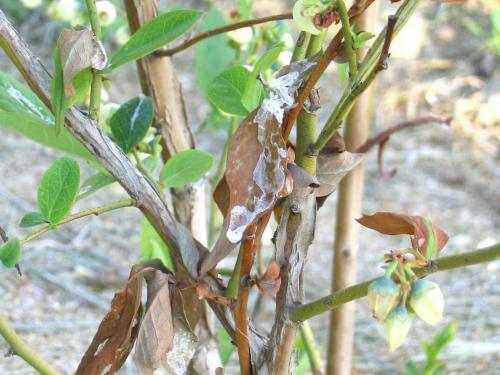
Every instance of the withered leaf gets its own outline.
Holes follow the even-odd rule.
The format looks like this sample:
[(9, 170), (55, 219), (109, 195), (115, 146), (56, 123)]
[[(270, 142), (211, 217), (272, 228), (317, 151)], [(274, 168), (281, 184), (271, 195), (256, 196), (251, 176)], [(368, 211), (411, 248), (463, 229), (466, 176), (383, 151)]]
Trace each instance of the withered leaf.
[(152, 375), (154, 371), (160, 364), (163, 357), (172, 349), (174, 336), (174, 329), (172, 319), (172, 310), (170, 301), (169, 276), (161, 271), (155, 270), (145, 275), (147, 283), (147, 309), (139, 330), (135, 351), (134, 359), (140, 375)]
[(284, 185), (286, 165), (286, 147), (281, 135), (280, 124), (274, 116), (267, 116), (259, 117), (259, 111), (250, 114), (234, 135), (229, 146), (226, 172), (225, 177), (229, 190), (229, 211), (227, 215), (228, 227), (227, 236), (230, 241), (234, 243), (240, 240), (246, 228), (255, 220), (273, 205)]
[(362, 161), (364, 155), (362, 154), (351, 153), (346, 151), (340, 153), (324, 154), (319, 154), (317, 162), (317, 176), (320, 186), (315, 191), (317, 197), (327, 196), (335, 191), (342, 178), (358, 164)]
[(73, 78), (80, 72), (85, 69), (90, 68), (101, 70), (107, 65), (107, 58), (106, 53), (102, 45), (96, 38), (91, 30), (84, 28), (79, 30), (71, 29), (64, 29), (58, 38), (57, 45), (60, 51), (61, 62), (63, 71), (64, 89), (65, 96), (69, 98), (75, 95), (75, 90), (72, 84)]
[(113, 299), (110, 310), (104, 318), (99, 327), (89, 347), (83, 357), (76, 371), (76, 375), (93, 375), (97, 374), (112, 375), (122, 366), (129, 354), (137, 337), (140, 320), (139, 314), (141, 303), (143, 276), (132, 270), (126, 287), (123, 291), (116, 293)]
[(267, 270), (261, 277), (257, 279), (256, 284), (258, 288), (260, 293), (273, 297), (275, 297), (281, 285), (280, 268), (276, 261), (272, 261), (268, 266)]
[(293, 185), (298, 188), (303, 188), (308, 187), (319, 188), (320, 184), (316, 177), (312, 175), (307, 172), (301, 167), (294, 163), (288, 163), (287, 167), (291, 174)]
[(357, 220), (361, 225), (377, 231), (384, 234), (393, 235), (407, 234), (413, 236), (416, 249), (424, 256), (428, 259), (435, 259), (439, 253), (447, 243), (449, 237), (443, 230), (435, 225), (426, 218), (418, 216), (412, 216), (390, 212), (378, 212), (372, 215), (363, 215), (363, 217)]

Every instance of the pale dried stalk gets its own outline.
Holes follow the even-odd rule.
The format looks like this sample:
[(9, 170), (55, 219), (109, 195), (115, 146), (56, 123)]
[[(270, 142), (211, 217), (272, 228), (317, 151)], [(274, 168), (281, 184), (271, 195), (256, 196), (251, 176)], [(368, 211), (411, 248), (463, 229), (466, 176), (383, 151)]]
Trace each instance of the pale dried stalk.
[[(343, 178), (339, 185), (336, 219), (334, 250), (334, 261), (332, 267), (332, 292), (348, 287), (356, 283), (358, 243), (358, 226), (354, 219), (360, 216), (364, 182), (364, 161)], [(355, 307), (354, 302), (350, 302), (331, 312), (330, 317), (327, 374), (332, 375), (347, 375), (351, 373), (351, 367), (353, 346), (355, 315)], [(375, 86), (371, 85), (359, 98), (346, 121), (346, 128), (344, 136), (347, 151), (353, 151), (367, 139), (371, 121), (371, 107)], [(359, 30), (372, 30), (377, 18), (377, 7), (373, 6), (364, 13), (358, 20)]]

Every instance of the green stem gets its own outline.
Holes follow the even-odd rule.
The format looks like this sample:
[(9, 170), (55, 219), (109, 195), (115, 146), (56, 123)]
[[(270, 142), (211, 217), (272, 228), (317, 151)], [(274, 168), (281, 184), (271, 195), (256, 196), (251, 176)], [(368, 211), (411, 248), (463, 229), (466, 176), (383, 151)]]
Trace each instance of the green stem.
[[(354, 285), (312, 302), (294, 308), (291, 314), (291, 320), (294, 322), (304, 321), (327, 311), (333, 310), (346, 303), (366, 296), (369, 284), (376, 279), (372, 279), (359, 284)], [(437, 272), (459, 268), (470, 266), (496, 260), (500, 258), (500, 242), (489, 247), (470, 252), (439, 258), (433, 261), (431, 267), (424, 269), (415, 269), (416, 275), (425, 275)]]
[[(353, 106), (356, 100), (361, 94), (373, 81), (379, 71), (379, 61), (382, 53), (387, 30), (387, 27), (379, 35), (372, 45), (359, 69), (357, 74), (352, 83), (347, 87), (332, 113), (328, 119), (324, 127), (310, 151), (313, 154), (318, 154), (320, 150), (324, 147), (339, 128), (342, 122), (349, 113)], [(396, 13), (397, 21), (393, 31), (393, 38), (401, 30), (416, 8), (420, 0), (406, 0), (400, 7)]]
[(311, 175), (315, 175), (316, 171), (316, 166), (317, 156), (308, 154), (308, 147), (313, 144), (316, 136), (317, 128), (317, 117), (316, 113), (310, 113), (303, 109), (299, 114), (297, 121), (297, 136), (296, 159), (296, 163)]
[(59, 375), (61, 374), (42, 358), (39, 354), (29, 347), (15, 331), (8, 326), (8, 323), (4, 317), (0, 315), (0, 334), (14, 351), (16, 355), (17, 355), (23, 359), (32, 367), (42, 375)]
[[(313, 103), (313, 107), (310, 112), (303, 108), (300, 112), (297, 119), (297, 145), (296, 160), (297, 164), (310, 174), (315, 175), (316, 169), (317, 156), (308, 154), (308, 149), (314, 142), (317, 132), (317, 118), (315, 105)], [(317, 35), (313, 35), (310, 39), (305, 58), (311, 58), (321, 51), (323, 42), (327, 33), (324, 32)]]
[(357, 73), (357, 54), (353, 42), (353, 37), (348, 14), (346, 6), (343, 0), (337, 0), (337, 10), (341, 20), (345, 51), (348, 59), (349, 69), (349, 75), (351, 82), (356, 77)]
[(154, 187), (158, 193), (162, 198), (164, 198), (163, 191), (162, 187), (158, 184), (156, 180), (147, 169), (142, 162), (138, 153), (136, 150), (132, 150), (132, 155), (133, 155), (136, 162), (136, 165), (139, 170), (149, 181)]
[(394, 258), (389, 264), (384, 274), (384, 277), (391, 277), (391, 276), (397, 267), (399, 263), (398, 259), (396, 258)]
[(307, 52), (311, 37), (311, 34), (306, 32), (302, 31), (299, 36), (298, 38), (292, 55), (291, 62), (294, 62), (302, 60), (305, 58)]
[(21, 245), (26, 243), (41, 236), (50, 231), (57, 228), (59, 226), (70, 222), (87, 216), (96, 215), (96, 216), (107, 212), (121, 208), (134, 206), (136, 202), (132, 199), (125, 199), (110, 204), (94, 208), (88, 209), (72, 215), (70, 215), (65, 218), (58, 223), (57, 222), (57, 226), (49, 225), (45, 226), (37, 231), (29, 235), (25, 238), (20, 241)]
[[(90, 99), (89, 111), (92, 118), (98, 121), (99, 117), (101, 94), (102, 82), (102, 78), (100, 74), (97, 70), (92, 69), (93, 78), (91, 86)], [(102, 33), (98, 14), (95, 0), (86, 0), (86, 4), (92, 30), (98, 40), (102, 40)]]
[(300, 326), (300, 331), (301, 335), (304, 345), (311, 367), (312, 372), (315, 374), (323, 374), (324, 366), (320, 351), (318, 347), (315, 339), (314, 334), (310, 326), (309, 322), (305, 321)]
[(231, 299), (235, 299), (238, 295), (239, 290), (239, 286), (241, 282), (241, 266), (243, 255), (244, 246), (241, 246), (236, 262), (235, 267), (227, 286), (225, 293), (225, 297)]

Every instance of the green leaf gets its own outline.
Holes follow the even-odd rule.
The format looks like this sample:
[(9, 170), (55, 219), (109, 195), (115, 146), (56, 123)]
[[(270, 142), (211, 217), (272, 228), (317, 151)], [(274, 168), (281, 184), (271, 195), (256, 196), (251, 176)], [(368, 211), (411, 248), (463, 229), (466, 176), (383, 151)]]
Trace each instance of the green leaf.
[(241, 19), (246, 20), (244, 19), (249, 19), (251, 18), (252, 4), (252, 0), (237, 0), (237, 8), (240, 15)]
[(160, 176), (160, 181), (168, 187), (175, 187), (188, 184), (202, 177), (212, 168), (214, 161), (213, 156), (200, 150), (187, 150), (178, 153), (171, 157), (163, 167)]
[(115, 141), (122, 148), (125, 153), (129, 152), (144, 138), (153, 119), (153, 104), (150, 98), (141, 95), (128, 101), (122, 105), (117, 110), (108, 121)]
[(359, 33), (354, 35), (354, 48), (357, 49), (363, 48), (367, 48), (368, 47), (364, 46), (364, 42), (365, 42), (373, 38), (375, 35), (369, 32), (363, 31)]
[(22, 113), (6, 112), (0, 111), (0, 125), (12, 130), (40, 144), (66, 153), (72, 156), (83, 159), (95, 165), (99, 165), (95, 158), (68, 130), (64, 128), (59, 136), (55, 136), (53, 123), (43, 121), (38, 117), (28, 114)]
[(75, 89), (76, 93), (73, 97), (69, 98), (67, 103), (68, 107), (72, 106), (79, 103), (82, 103), (89, 94), (93, 77), (91, 69), (85, 69), (81, 71), (73, 78), (72, 83), (74, 89)]
[(217, 332), (218, 340), (217, 339), (218, 345), (218, 349), (221, 360), (223, 366), (227, 365), (233, 352), (235, 351), (236, 347), (232, 343), (231, 337), (223, 327), (219, 327)]
[(249, 112), (242, 103), (242, 96), (244, 92), (246, 84), (251, 77), (251, 73), (243, 65), (235, 65), (225, 71), (215, 78), (209, 86), (208, 93), (208, 97), (211, 102), (221, 110), (226, 113), (241, 116), (246, 116)]
[[(213, 81), (225, 68), (229, 64), (235, 59), (235, 50), (228, 45), (228, 39), (227, 34), (221, 34), (204, 40), (199, 43), (195, 46), (195, 66), (196, 80), (198, 87), (203, 94), (207, 97), (209, 83)], [(199, 31), (200, 33), (220, 27), (226, 24), (223, 14), (215, 7), (211, 7), (206, 15), (202, 26)]]
[(32, 90), (18, 81), (2, 72), (0, 72), (0, 110), (8, 112), (13, 112), (27, 114), (40, 120), (49, 123), (53, 123), (54, 118), (51, 112), (35, 94)]
[(22, 218), (20, 222), (20, 227), (21, 227), (25, 228), (39, 225), (45, 223), (45, 220), (42, 214), (38, 212), (32, 212), (25, 214)]
[(108, 69), (112, 70), (131, 61), (139, 59), (151, 53), (170, 42), (176, 39), (186, 32), (191, 29), (201, 16), (202, 12), (191, 10), (175, 10), (159, 16), (144, 25), (132, 35), (130, 39), (112, 56)]
[(283, 43), (279, 43), (268, 50), (258, 59), (255, 65), (250, 77), (247, 82), (241, 100), (246, 109), (250, 112), (259, 106), (263, 98), (262, 94), (263, 92), (263, 87), (261, 82), (257, 79), (258, 75), (269, 69), (277, 60), (281, 52), (283, 51), (285, 47)]
[(43, 218), (52, 225), (56, 225), (60, 221), (69, 213), (73, 205), (79, 188), (80, 178), (80, 170), (77, 162), (69, 158), (63, 157), (54, 162), (43, 175), (38, 190), (38, 205)]
[(141, 222), (140, 239), (140, 249), (142, 257), (142, 260), (146, 260), (159, 259), (163, 264), (166, 267), (173, 272), (174, 270), (173, 264), (169, 254), (169, 250), (167, 246), (155, 229), (149, 222), (146, 218), (143, 218)]
[(104, 187), (116, 181), (114, 177), (106, 173), (102, 172), (98, 172), (85, 180), (82, 184), (80, 189), (80, 193), (76, 199), (76, 200), (80, 200), (85, 198)]
[(440, 333), (435, 336), (431, 344), (432, 349), (436, 358), (454, 338), (456, 333), (456, 323), (449, 323)]
[(64, 94), (64, 86), (63, 73), (60, 55), (60, 50), (56, 47), (54, 50), (54, 74), (53, 78), (51, 82), (51, 101), (53, 109), (55, 120), (55, 134), (60, 135), (64, 126), (64, 120), (67, 109), (69, 105), (68, 100)]
[(21, 255), (21, 248), (19, 240), (14, 238), (8, 241), (1, 246), (0, 247), (0, 259), (4, 265), (9, 268), (13, 267), (19, 262)]
[(413, 361), (409, 361), (406, 363), (404, 375), (421, 375), (421, 372)]

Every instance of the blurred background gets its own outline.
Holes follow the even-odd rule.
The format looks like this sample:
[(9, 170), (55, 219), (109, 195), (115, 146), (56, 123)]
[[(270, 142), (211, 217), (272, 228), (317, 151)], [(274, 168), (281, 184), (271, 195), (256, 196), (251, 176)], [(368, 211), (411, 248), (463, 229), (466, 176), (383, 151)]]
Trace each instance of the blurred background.
[[(390, 68), (379, 75), (373, 109), (372, 135), (404, 120), (432, 113), (443, 116), (453, 115), (452, 126), (428, 125), (395, 134), (385, 148), (385, 165), (398, 171), (393, 179), (383, 178), (378, 171), (375, 151), (367, 155), (363, 212), (394, 211), (428, 217), (451, 236), (444, 255), (468, 251), (500, 241), (500, 167), (500, 6), (497, 0), (470, 0), (464, 3), (425, 1), (391, 47)], [(1, 312), (18, 332), (51, 363), (66, 374), (73, 373), (108, 308), (114, 292), (122, 288), (127, 278), (129, 268), (140, 256), (140, 213), (132, 208), (68, 224), (26, 246), (21, 263), (24, 275), (21, 279), (11, 270), (0, 268)], [(389, 353), (383, 338), (383, 326), (371, 318), (366, 299), (357, 303), (353, 374), (403, 374), (406, 361), (423, 362), (422, 340), (430, 340), (448, 322), (456, 321), (458, 334), (442, 355), (450, 374), (500, 374), (500, 260), (483, 265), (434, 275), (430, 278), (441, 286), (446, 298), (445, 320), (435, 330), (416, 321), (404, 346), (395, 353)], [(11, 236), (24, 236), (30, 231), (19, 228), (20, 217), (36, 208), (36, 191), (41, 174), (61, 153), (43, 147), (6, 129), (0, 128), (0, 223)], [(34, 51), (51, 70), (53, 47), (62, 28), (86, 23), (84, 2), (80, 0), (0, 0), (0, 8), (5, 12)], [(185, 96), (189, 119), (199, 147), (219, 157), (226, 137), (228, 121), (214, 119), (212, 107), (198, 89), (195, 77), (194, 49), (176, 55), (173, 59)], [(330, 199), (319, 212), (319, 224), (306, 268), (306, 299), (311, 300), (329, 294), (336, 199)], [(382, 236), (367, 229), (360, 229), (358, 281), (380, 275), (384, 251), (407, 246), (407, 238)], [(103, 94), (110, 108), (137, 95), (140, 90), (134, 64), (130, 64), (111, 74), (111, 84)], [(129, 37), (123, 3), (113, 0), (113, 10), (108, 10), (111, 21), (105, 29), (105, 46), (108, 51), (116, 50)], [(321, 93), (320, 126), (324, 122), (344, 87), (337, 65), (332, 64), (319, 86)], [(229, 23), (234, 1), (160, 1), (161, 11), (180, 7), (207, 10), (217, 7)], [(16, 375), (35, 374), (19, 357), (3, 358), (8, 348), (0, 338), (0, 373)], [(125, 196), (124, 190), (114, 184), (79, 203), (77, 209), (97, 206)], [(254, 0), (254, 17), (291, 11), (294, 2)], [(311, 320), (322, 353), (327, 352), (328, 318), (326, 314)], [(266, 25), (286, 43), (299, 33), (289, 21)], [(396, 6), (381, 0), (376, 29), (367, 31), (379, 32)], [(6, 56), (0, 51), (0, 70), (21, 79)], [(273, 309), (263, 308), (256, 325), (268, 328)], [(135, 366), (129, 360), (119, 374), (136, 374)], [(233, 358), (226, 369), (226, 374), (238, 374), (237, 363)], [(272, 258), (272, 246), (268, 240), (264, 253), (265, 258)], [(232, 267), (233, 258), (228, 258), (221, 266)], [(91, 172), (88, 167), (83, 172), (86, 178)], [(265, 305), (271, 306), (273, 301), (264, 299)], [(253, 32), (266, 32), (260, 27)]]

